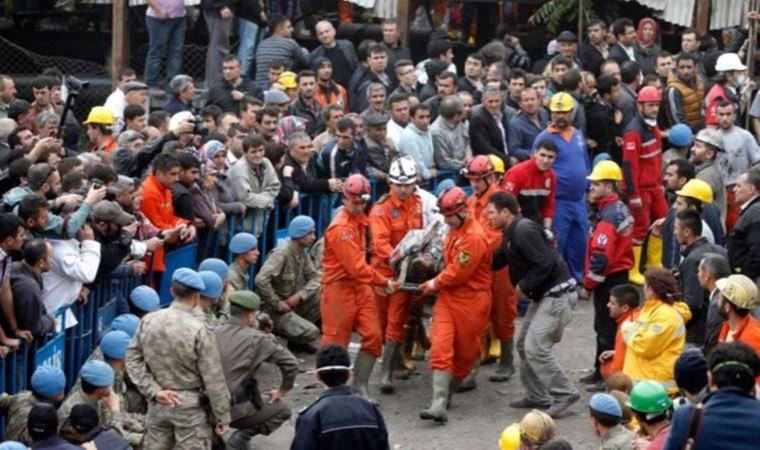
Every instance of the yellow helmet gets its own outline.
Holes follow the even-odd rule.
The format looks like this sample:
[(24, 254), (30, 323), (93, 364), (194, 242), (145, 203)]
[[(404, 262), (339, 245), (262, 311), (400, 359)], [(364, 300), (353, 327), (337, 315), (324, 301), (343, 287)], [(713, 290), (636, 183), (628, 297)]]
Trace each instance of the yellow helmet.
[(499, 446), (500, 450), (518, 450), (521, 444), (520, 429), (519, 424), (514, 423), (503, 430), (500, 437), (499, 442)]
[(698, 200), (705, 204), (713, 202), (713, 192), (711, 186), (706, 182), (699, 179), (693, 178), (686, 183), (679, 191), (676, 191), (676, 195), (686, 197), (690, 197)]
[(534, 409), (525, 415), (519, 424), (521, 438), (533, 445), (541, 445), (555, 438), (556, 436), (556, 425), (553, 419), (547, 413)]
[(297, 74), (290, 71), (286, 71), (281, 74), (278, 79), (278, 82), (283, 85), (287, 89), (293, 89), (298, 87), (297, 78)]
[(575, 101), (571, 95), (564, 92), (560, 92), (553, 95), (550, 102), (550, 112), (569, 112), (573, 110), (575, 106)]
[(618, 164), (613, 161), (605, 160), (597, 163), (590, 175), (585, 178), (591, 181), (622, 181), (623, 178), (621, 169)]
[(115, 123), (115, 119), (111, 110), (103, 106), (94, 106), (88, 115), (87, 120), (83, 124), (85, 125), (89, 124), (112, 125)]
[(494, 173), (498, 173), (501, 174), (505, 173), (505, 168), (504, 161), (499, 157), (493, 154), (489, 154), (488, 156), (491, 161), (493, 168)]

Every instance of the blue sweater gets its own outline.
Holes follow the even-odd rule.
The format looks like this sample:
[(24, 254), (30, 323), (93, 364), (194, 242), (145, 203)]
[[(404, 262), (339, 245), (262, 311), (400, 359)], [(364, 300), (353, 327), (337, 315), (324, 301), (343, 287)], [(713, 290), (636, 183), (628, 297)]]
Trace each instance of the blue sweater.
[(583, 201), (588, 185), (586, 177), (590, 171), (590, 164), (586, 142), (581, 132), (574, 129), (569, 143), (558, 134), (551, 133), (548, 129), (543, 131), (538, 135), (533, 143), (533, 152), (540, 142), (549, 138), (559, 147), (559, 152), (552, 168), (557, 176), (556, 200)]

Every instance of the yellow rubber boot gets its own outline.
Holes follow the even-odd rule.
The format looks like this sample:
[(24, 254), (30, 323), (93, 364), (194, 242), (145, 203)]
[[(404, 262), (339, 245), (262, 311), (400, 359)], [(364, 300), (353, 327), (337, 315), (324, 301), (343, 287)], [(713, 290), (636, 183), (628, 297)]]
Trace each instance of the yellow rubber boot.
[(496, 337), (493, 332), (493, 328), (489, 332), (489, 337), (490, 343), (488, 353), (488, 359), (498, 359), (501, 354), (501, 342)]
[(658, 268), (662, 267), (662, 237), (650, 233), (648, 240), (647, 251), (646, 268)]
[(633, 246), (634, 261), (634, 265), (629, 271), (629, 282), (633, 284), (642, 285), (644, 284), (644, 277), (640, 272), (640, 268), (642, 248), (641, 246)]

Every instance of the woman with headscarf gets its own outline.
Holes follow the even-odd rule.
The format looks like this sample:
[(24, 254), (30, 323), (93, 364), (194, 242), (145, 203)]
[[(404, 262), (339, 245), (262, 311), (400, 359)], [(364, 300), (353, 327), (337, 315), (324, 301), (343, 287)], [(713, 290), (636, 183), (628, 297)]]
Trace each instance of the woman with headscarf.
[(655, 19), (646, 17), (639, 22), (636, 33), (637, 37), (638, 51), (637, 60), (644, 75), (655, 73), (656, 61), (656, 57), (663, 50), (657, 43), (659, 36), (659, 25)]

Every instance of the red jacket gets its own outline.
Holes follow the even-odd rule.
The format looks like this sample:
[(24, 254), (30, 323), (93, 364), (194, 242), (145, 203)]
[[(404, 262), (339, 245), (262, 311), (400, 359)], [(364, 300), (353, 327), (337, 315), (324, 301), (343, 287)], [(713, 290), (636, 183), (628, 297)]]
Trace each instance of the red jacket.
[(619, 198), (617, 194), (611, 194), (592, 205), (597, 211), (592, 221), (597, 221), (592, 234), (588, 241), (583, 286), (590, 290), (603, 283), (608, 275), (625, 270), (629, 270), (633, 265), (632, 241), (634, 220), (627, 207)]
[(556, 186), (556, 173), (551, 169), (544, 171), (539, 170), (534, 157), (514, 166), (507, 172), (502, 184), (502, 188), (511, 193), (518, 199), (523, 216), (542, 224), (544, 218), (554, 218)]
[[(179, 217), (174, 214), (172, 190), (164, 186), (156, 179), (154, 175), (150, 175), (142, 184), (142, 190), (143, 200), (141, 206), (141, 210), (144, 216), (157, 228), (161, 230), (165, 230), (175, 228), (181, 224), (188, 224), (188, 221)], [(163, 248), (158, 248), (155, 253), (155, 258), (154, 271), (165, 271), (164, 259), (164, 252)]]
[(625, 182), (624, 189), (629, 199), (640, 198), (639, 192), (642, 190), (661, 189), (663, 184), (662, 173), (662, 135), (657, 127), (651, 127), (645, 123), (643, 117), (639, 114), (632, 119), (623, 135), (623, 169)]

